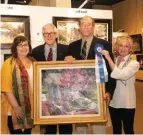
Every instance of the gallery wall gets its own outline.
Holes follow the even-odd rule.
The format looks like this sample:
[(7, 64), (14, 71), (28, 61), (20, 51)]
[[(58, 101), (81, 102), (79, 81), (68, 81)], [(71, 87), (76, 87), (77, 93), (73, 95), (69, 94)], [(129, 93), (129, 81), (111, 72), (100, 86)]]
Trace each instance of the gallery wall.
[[(46, 7), (42, 6), (32, 6), (18, 5), (14, 5), (0, 4), (0, 11), (1, 15), (14, 15), (25, 16), (29, 16), (30, 18), (30, 30), (31, 42), (32, 48), (33, 48), (43, 43), (42, 33), (41, 32), (42, 26), (46, 24), (47, 23), (51, 23), (53, 22), (52, 17), (56, 16), (57, 17), (64, 17), (75, 18), (79, 18), (83, 16), (88, 15), (96, 19), (96, 18), (101, 19), (112, 19), (113, 17), (113, 15), (112, 10), (97, 10), (85, 9), (67, 8)], [(10, 50), (1, 50), (1, 61), (3, 64), (3, 54), (7, 54), (10, 53)]]
[(124, 30), (128, 32), (128, 33), (132, 35), (134, 34), (138, 34), (142, 32), (143, 24), (143, 0), (127, 0), (123, 1), (112, 6), (113, 12), (113, 17), (114, 25), (113, 30), (114, 32), (119, 30), (120, 29), (126, 29)]

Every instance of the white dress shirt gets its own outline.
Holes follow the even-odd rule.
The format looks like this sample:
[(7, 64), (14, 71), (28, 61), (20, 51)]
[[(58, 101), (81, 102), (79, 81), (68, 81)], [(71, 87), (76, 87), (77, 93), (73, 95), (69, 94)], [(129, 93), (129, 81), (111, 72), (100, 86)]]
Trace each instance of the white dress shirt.
[[(111, 74), (111, 77), (117, 79), (117, 82), (116, 87), (114, 92), (113, 97), (111, 101), (109, 106), (116, 108), (136, 108), (136, 100), (135, 83), (135, 73), (138, 71), (139, 67), (139, 62), (135, 61), (137, 60), (132, 60), (130, 57), (130, 55), (128, 55), (124, 57), (124, 61), (122, 61), (118, 67), (116, 65)], [(117, 59), (116, 62), (117, 64)]]

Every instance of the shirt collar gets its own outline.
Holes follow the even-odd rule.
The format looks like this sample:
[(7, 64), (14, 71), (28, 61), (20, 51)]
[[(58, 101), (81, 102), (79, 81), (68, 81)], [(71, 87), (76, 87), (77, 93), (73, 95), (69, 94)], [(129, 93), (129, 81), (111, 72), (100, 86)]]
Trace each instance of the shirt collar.
[(57, 44), (55, 42), (54, 44), (50, 46), (47, 44), (45, 44), (45, 49), (48, 49), (48, 51), (51, 47), (53, 51), (54, 50), (57, 48)]
[(93, 40), (93, 36), (90, 37), (85, 40), (86, 39), (82, 39), (82, 43), (85, 43), (83, 42), (87, 41), (87, 44), (91, 44), (92, 40)]

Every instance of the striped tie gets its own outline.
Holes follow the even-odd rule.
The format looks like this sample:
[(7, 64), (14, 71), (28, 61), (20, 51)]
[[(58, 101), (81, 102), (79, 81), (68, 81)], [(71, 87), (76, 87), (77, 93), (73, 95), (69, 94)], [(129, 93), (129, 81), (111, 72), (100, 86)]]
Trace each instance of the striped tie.
[(87, 41), (85, 41), (82, 48), (81, 56), (84, 61), (86, 58), (86, 49), (87, 51), (86, 45)]

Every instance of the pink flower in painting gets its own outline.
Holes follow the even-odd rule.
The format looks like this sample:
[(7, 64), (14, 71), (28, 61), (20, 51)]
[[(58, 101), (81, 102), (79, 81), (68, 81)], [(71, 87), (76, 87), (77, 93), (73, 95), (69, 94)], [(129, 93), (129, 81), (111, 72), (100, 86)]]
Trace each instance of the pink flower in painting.
[(71, 70), (67, 70), (69, 69), (65, 70), (61, 75), (60, 82), (60, 87), (65, 88), (63, 87), (69, 88), (71, 86), (72, 82), (72, 74)]

